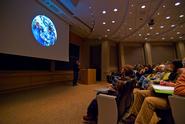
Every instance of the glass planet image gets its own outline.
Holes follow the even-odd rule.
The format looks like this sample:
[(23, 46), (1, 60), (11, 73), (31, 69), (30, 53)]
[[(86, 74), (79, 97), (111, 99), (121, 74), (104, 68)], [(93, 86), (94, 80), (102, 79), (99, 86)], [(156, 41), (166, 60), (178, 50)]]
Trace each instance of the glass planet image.
[(57, 39), (57, 34), (56, 29), (52, 21), (47, 17), (43, 15), (37, 15), (32, 21), (32, 32), (35, 38), (41, 45), (46, 47), (53, 46), (55, 43)]

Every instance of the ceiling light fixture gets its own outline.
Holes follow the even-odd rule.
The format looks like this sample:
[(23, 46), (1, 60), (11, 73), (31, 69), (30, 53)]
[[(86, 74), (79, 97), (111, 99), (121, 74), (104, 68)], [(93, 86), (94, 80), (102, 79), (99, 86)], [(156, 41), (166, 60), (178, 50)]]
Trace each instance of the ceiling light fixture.
[(182, 39), (181, 35), (179, 38)]
[(89, 10), (90, 9), (93, 7), (89, 6)]
[(156, 32), (156, 35), (159, 35), (159, 32)]
[(170, 37), (170, 39), (174, 39), (174, 37)]
[(180, 32), (177, 32), (177, 34), (180, 34)]
[(107, 23), (105, 22), (101, 23), (104, 25)]
[(180, 2), (176, 2), (175, 5), (175, 6), (179, 6), (181, 3)]
[(132, 28), (129, 28), (129, 30), (132, 30)]
[(159, 11), (157, 14), (158, 15), (160, 15)]
[(116, 8), (115, 7), (114, 12), (117, 12), (119, 10)]
[(142, 10), (143, 9), (147, 7), (144, 5), (141, 6)]
[(108, 33), (110, 30), (111, 29), (107, 29)]
[(141, 36), (141, 34), (138, 35)]
[(172, 26), (171, 24), (171, 27), (175, 27), (174, 23)]
[(105, 37), (108, 37), (108, 35), (105, 35)]
[(107, 14), (106, 13), (105, 9), (104, 11), (102, 11), (103, 14)]
[(112, 22), (113, 23), (115, 23), (114, 19)]
[(162, 36), (162, 40), (165, 40), (164, 36), (163, 38)]
[(178, 16), (181, 18), (182, 18), (185, 16), (183, 15)]
[(166, 19), (168, 20), (172, 17), (169, 16), (167, 16)]
[(150, 35), (150, 33), (147, 33), (147, 35)]
[(160, 28), (164, 28), (164, 26), (160, 26)]
[(163, 9), (164, 8), (167, 6), (163, 5)]
[(150, 27), (151, 31), (153, 28), (154, 27)]
[(145, 38), (146, 41), (148, 38)]

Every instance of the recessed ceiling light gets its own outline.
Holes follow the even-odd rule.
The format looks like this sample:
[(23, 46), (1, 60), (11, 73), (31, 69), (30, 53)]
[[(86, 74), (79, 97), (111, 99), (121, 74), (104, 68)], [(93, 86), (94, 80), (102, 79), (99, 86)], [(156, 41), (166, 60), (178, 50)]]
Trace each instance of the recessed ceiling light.
[(107, 23), (105, 22), (101, 23), (104, 25)]
[(131, 8), (132, 7), (135, 5), (131, 4)]
[(180, 34), (180, 32), (177, 32), (177, 34)]
[(153, 28), (154, 27), (150, 27), (151, 31)]
[(160, 26), (160, 28), (164, 28), (164, 26)]
[(180, 2), (176, 2), (175, 5), (176, 6), (180, 5)]
[(184, 37), (181, 36), (178, 38), (182, 39)]
[(143, 9), (147, 7), (144, 5), (141, 6), (142, 10)]
[(129, 30), (132, 30), (132, 28), (129, 28)]
[(105, 35), (105, 37), (108, 37), (108, 35)]
[(174, 23), (172, 26), (171, 24), (171, 27), (175, 27)]
[(111, 29), (107, 29), (108, 33), (110, 30)]
[(181, 18), (185, 16), (183, 15), (178, 16)]
[(163, 5), (163, 9), (164, 8), (167, 6)]
[(146, 41), (148, 38), (145, 38)]
[(167, 16), (166, 19), (168, 20), (172, 17), (169, 16)]
[(157, 14), (158, 15), (160, 15), (159, 11)]
[(104, 11), (102, 11), (103, 14), (107, 14), (106, 13), (105, 9)]
[(115, 7), (114, 12), (117, 12), (119, 10), (116, 8)]
[(157, 35), (159, 35), (159, 32), (154, 33)]
[(112, 22), (113, 23), (115, 23), (114, 19)]
[(150, 33), (147, 33), (147, 35), (150, 35)]
[(174, 37), (170, 37), (170, 39), (174, 39)]
[(164, 36), (163, 38), (162, 36), (162, 40), (165, 40)]
[(141, 36), (141, 34), (138, 35)]

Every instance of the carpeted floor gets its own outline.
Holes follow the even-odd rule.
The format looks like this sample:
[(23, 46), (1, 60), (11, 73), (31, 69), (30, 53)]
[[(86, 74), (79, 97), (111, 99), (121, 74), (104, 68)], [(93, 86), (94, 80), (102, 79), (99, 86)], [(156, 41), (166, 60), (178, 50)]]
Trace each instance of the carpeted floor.
[(82, 116), (86, 113), (86, 111), (87, 107), (90, 102), (95, 96), (96, 92), (95, 89), (102, 87), (103, 87), (107, 84), (102, 82), (103, 83), (98, 83), (90, 85), (78, 85), (77, 87), (73, 87), (69, 84), (58, 84), (34, 89), (1, 95), (0, 96), (0, 124), (83, 124)]

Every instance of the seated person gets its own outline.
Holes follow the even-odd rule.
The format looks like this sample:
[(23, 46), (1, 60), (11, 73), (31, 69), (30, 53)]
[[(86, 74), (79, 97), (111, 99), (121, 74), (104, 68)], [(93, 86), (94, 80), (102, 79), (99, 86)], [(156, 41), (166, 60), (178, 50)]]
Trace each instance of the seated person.
[[(124, 68), (121, 68), (119, 72), (112, 72), (111, 75), (107, 75), (107, 82), (113, 84), (114, 85), (117, 81), (121, 79), (124, 74), (123, 75), (124, 71)], [(133, 67), (132, 66), (132, 68), (133, 68)]]
[[(154, 121), (156, 122), (159, 120), (152, 120), (153, 116), (155, 115), (154, 113), (156, 109), (162, 109), (160, 110), (169, 109), (169, 105), (168, 102), (167, 97), (157, 97), (153, 91), (149, 90), (134, 90), (134, 102), (130, 111), (130, 115), (125, 121), (126, 124), (131, 124), (135, 122), (135, 124), (148, 124), (152, 121), (153, 123)], [(177, 71), (178, 72), (180, 73), (182, 71), (180, 71), (183, 66), (181, 62), (177, 61), (174, 61)], [(185, 81), (184, 74), (185, 76), (185, 71), (183, 71), (183, 72), (177, 80), (177, 82), (176, 80), (177, 84), (179, 84), (178, 82), (183, 81), (181, 80)], [(176, 89), (175, 93), (177, 91)]]
[[(132, 69), (132, 66), (128, 65), (126, 65), (122, 68), (124, 68), (124, 72), (122, 74), (122, 79), (117, 81), (118, 82), (114, 85), (110, 85), (109, 88), (108, 92), (105, 94), (112, 95), (116, 96), (116, 100), (118, 104), (120, 99), (121, 99), (123, 90), (124, 89), (124, 85), (129, 81), (135, 80), (133, 76), (133, 72), (134, 73)], [(98, 110), (97, 106), (97, 102), (96, 97), (89, 105), (87, 111), (87, 115), (82, 118), (86, 121), (95, 121), (97, 120)], [(98, 93), (96, 94), (98, 94), (102, 93), (100, 92)]]
[(178, 79), (175, 84), (174, 93), (175, 95), (184, 96), (185, 98), (185, 57), (182, 62), (184, 67), (184, 69), (180, 71), (182, 71), (182, 73)]
[(142, 89), (147, 89), (148, 85), (149, 82), (153, 82), (156, 81), (156, 82), (160, 80), (161, 80), (162, 76), (163, 78), (164, 73), (165, 65), (161, 65), (163, 64), (159, 65), (158, 68), (157, 66), (154, 73), (147, 75), (147, 78), (145, 75), (141, 76), (141, 77), (138, 82), (138, 85), (140, 85)]
[(178, 71), (180, 67), (181, 68), (182, 65), (183, 67), (182, 61), (173, 61), (170, 65), (171, 71), (172, 71), (168, 78), (168, 80), (164, 80), (160, 81), (160, 85), (172, 86), (176, 86), (175, 85), (174, 81), (175, 83), (179, 75)]

